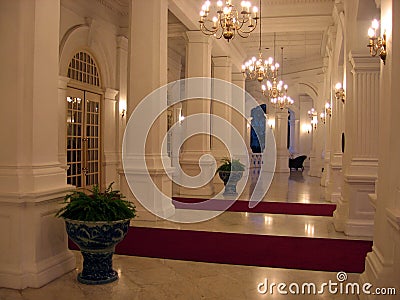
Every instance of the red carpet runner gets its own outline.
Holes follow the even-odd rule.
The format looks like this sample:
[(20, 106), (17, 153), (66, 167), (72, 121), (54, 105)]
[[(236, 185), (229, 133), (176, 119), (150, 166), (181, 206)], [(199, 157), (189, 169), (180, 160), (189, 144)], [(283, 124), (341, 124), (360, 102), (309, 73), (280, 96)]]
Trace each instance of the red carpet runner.
[[(364, 263), (367, 252), (371, 251), (372, 242), (366, 241), (314, 238), (276, 236), (212, 232), (181, 230), (135, 227), (131, 227), (126, 237), (116, 248), (116, 254), (170, 259), (217, 263), (285, 268), (311, 270), (356, 272), (361, 273), (364, 269)], [(70, 249), (77, 249), (75, 245), (70, 240)]]
[[(336, 208), (336, 204), (320, 204), (298, 203), (276, 202), (260, 202), (253, 208), (248, 208), (248, 201), (238, 200), (233, 203), (229, 208), (228, 211), (239, 212), (265, 213), (278, 214), (303, 215), (322, 216), (333, 216), (333, 212)], [(215, 210), (217, 211), (222, 210), (229, 205), (230, 200), (216, 199), (211, 200), (194, 198), (185, 198), (173, 197), (173, 203), (177, 209), (183, 209)], [(190, 206), (191, 203), (198, 203), (196, 207)]]

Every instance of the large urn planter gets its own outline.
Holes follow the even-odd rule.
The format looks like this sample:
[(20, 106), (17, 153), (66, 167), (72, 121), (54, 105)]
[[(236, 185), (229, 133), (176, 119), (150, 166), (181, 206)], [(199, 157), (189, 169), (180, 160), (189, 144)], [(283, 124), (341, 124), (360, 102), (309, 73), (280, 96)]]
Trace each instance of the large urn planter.
[(125, 197), (118, 191), (112, 190), (112, 183), (103, 193), (96, 184), (91, 191), (75, 191), (65, 196), (64, 201), (66, 205), (57, 212), (56, 216), (64, 218), (66, 226), (66, 230), (69, 237), (80, 249), (83, 257), (83, 265), (82, 272), (78, 274), (77, 278), (79, 282), (86, 284), (103, 284), (112, 282), (118, 279), (118, 273), (112, 267), (112, 258), (115, 251), (115, 247), (126, 235), (129, 229), (130, 220), (136, 216), (136, 210), (134, 205), (130, 202), (123, 199)]
[(230, 196), (236, 196), (237, 194), (237, 189), (236, 191), (237, 184), (242, 177), (243, 175), (243, 171), (220, 171), (218, 174), (221, 179), (224, 183), (225, 189), (223, 195)]
[(244, 165), (237, 159), (230, 160), (229, 158), (225, 158), (222, 160), (222, 164), (216, 171), (223, 182), (225, 187), (223, 195), (226, 196), (236, 196), (237, 194), (236, 186), (240, 179), (242, 178), (244, 169)]
[(112, 282), (118, 279), (118, 273), (112, 267), (112, 257), (115, 251), (115, 247), (119, 242), (123, 240), (129, 229), (130, 219), (111, 222), (88, 222), (65, 219), (67, 233), (70, 239), (79, 247), (83, 257), (83, 267), (82, 272), (78, 274), (78, 281), (85, 284), (103, 284)]

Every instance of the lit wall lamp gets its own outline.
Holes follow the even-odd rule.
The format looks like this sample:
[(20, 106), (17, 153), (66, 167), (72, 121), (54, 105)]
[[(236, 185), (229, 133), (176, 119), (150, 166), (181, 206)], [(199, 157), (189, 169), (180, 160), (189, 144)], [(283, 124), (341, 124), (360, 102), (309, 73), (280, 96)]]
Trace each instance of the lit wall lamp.
[(318, 119), (318, 115), (317, 111), (313, 108), (310, 108), (312, 109), (308, 111), (308, 115), (311, 120), (311, 124), (313, 129), (316, 129), (317, 127)]
[(126, 114), (126, 101), (122, 100), (120, 100), (119, 103), (119, 107), (120, 113), (122, 118), (124, 118), (124, 117)]
[(324, 113), (320, 113), (320, 118), (324, 125), (326, 122), (326, 114)]
[(312, 128), (313, 127), (309, 124), (303, 124), (302, 127), (303, 132), (305, 132), (309, 134), (311, 132)]
[(377, 30), (379, 27), (379, 21), (375, 19), (372, 22), (371, 26), (368, 30), (369, 42), (370, 43), (366, 46), (370, 48), (370, 55), (374, 58), (377, 54), (381, 58), (384, 64), (385, 64), (387, 54), (386, 47), (386, 34), (385, 30), (382, 37), (378, 36), (377, 35)]
[(345, 92), (345, 91), (340, 82), (338, 82), (335, 86), (335, 96), (336, 100), (341, 100), (344, 104), (345, 102), (345, 97), (346, 99)]
[(325, 105), (325, 112), (320, 113), (320, 117), (321, 121), (325, 124), (326, 123), (326, 119), (328, 116), (331, 117), (331, 114), (332, 112), (330, 104), (327, 102)]
[(327, 102), (325, 105), (325, 116), (327, 116), (331, 117), (332, 115), (332, 109), (330, 103)]
[(268, 119), (268, 125), (272, 130), (275, 126), (275, 120), (273, 119)]

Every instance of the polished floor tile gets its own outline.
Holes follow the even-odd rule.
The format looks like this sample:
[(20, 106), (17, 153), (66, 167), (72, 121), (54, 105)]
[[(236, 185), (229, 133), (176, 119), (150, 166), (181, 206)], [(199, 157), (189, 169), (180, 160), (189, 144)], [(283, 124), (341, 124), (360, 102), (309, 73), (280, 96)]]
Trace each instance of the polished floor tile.
[[(21, 291), (6, 289), (0, 289), (0, 300), (43, 300), (54, 299), (61, 300), (102, 299), (121, 300), (125, 299), (142, 300), (171, 300), (180, 299), (184, 300), (199, 299), (219, 300), (268, 299), (328, 299), (337, 300), (341, 299), (352, 300), (358, 299), (356, 295), (346, 295), (338, 293), (332, 294), (326, 288), (323, 294), (318, 294), (322, 284), (330, 281), (337, 282), (336, 273), (330, 272), (309, 271), (219, 264), (136, 257), (114, 255), (114, 267), (120, 274), (120, 280), (109, 284), (97, 286), (84, 285), (77, 282), (76, 277), (81, 268), (82, 262), (80, 252), (75, 252), (77, 260), (77, 269), (39, 289), (33, 289), (29, 288)], [(264, 294), (258, 293), (258, 284), (267, 282), (269, 287), (273, 283), (297, 284), (301, 288), (304, 283), (316, 285), (316, 294), (309, 294), (307, 288), (304, 295), (295, 295), (290, 293), (287, 286), (287, 295), (280, 294), (276, 288), (270, 289)], [(348, 274), (347, 282), (357, 282), (359, 274)]]
[[(292, 215), (253, 213), (233, 212), (224, 212), (218, 216), (209, 220), (197, 223), (177, 223), (161, 219), (156, 221), (143, 221), (138, 218), (131, 222), (131, 226), (188, 230), (250, 234), (267, 235), (292, 236), (303, 237), (326, 238), (360, 240), (373, 240), (365, 237), (350, 237), (341, 232), (337, 232), (334, 228), (332, 217)], [(188, 210), (176, 210), (176, 214), (188, 214)], [(193, 214), (205, 213), (201, 211), (192, 211)]]

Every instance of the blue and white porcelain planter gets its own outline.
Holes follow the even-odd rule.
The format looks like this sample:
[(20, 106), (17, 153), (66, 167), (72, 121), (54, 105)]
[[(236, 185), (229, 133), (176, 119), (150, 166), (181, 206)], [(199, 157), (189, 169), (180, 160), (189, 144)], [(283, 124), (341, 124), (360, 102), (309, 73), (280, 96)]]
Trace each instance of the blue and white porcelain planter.
[(242, 177), (243, 175), (243, 171), (219, 171), (219, 176), (224, 183), (225, 189), (223, 195), (226, 196), (237, 196), (237, 193), (236, 188), (237, 184)]
[(124, 238), (128, 231), (130, 222), (130, 219), (108, 222), (90, 222), (65, 219), (67, 233), (71, 240), (79, 246), (84, 260), (82, 272), (78, 274), (78, 281), (85, 284), (103, 284), (112, 282), (118, 279), (118, 273), (112, 267), (112, 256), (115, 251), (115, 246)]

